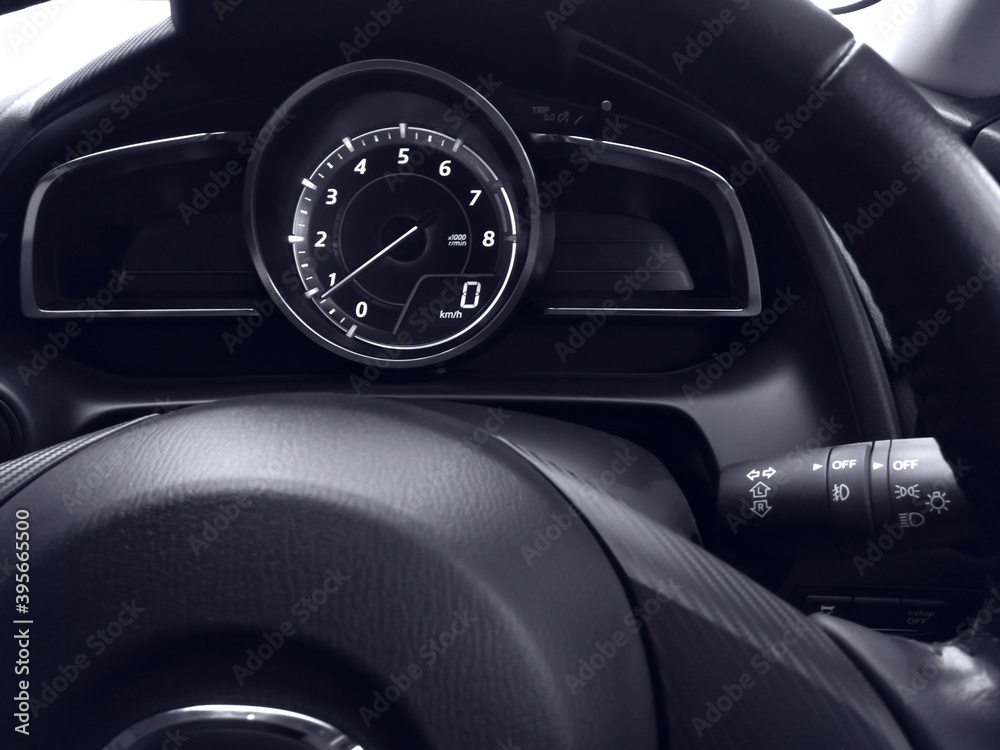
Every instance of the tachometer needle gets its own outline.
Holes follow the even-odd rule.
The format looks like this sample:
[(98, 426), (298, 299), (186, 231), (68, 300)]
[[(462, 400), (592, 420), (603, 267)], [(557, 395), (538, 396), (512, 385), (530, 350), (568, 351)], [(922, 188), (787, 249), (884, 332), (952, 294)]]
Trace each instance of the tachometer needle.
[(324, 298), (332, 293), (370, 265), (389, 252), (397, 245), (419, 229), (417, 223), (408, 230), (353, 271), (345, 276), (321, 296)]

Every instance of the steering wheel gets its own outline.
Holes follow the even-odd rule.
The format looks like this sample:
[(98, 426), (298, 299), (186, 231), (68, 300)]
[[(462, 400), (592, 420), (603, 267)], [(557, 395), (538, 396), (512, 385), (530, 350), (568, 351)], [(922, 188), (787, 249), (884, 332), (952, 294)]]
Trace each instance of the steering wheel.
[[(11, 462), (0, 469), (0, 528), (30, 528), (32, 604), (31, 638), (32, 741), (45, 748), (260, 747), (471, 748), (880, 748), (995, 747), (1000, 714), (1000, 659), (993, 634), (980, 630), (959, 643), (924, 645), (827, 618), (807, 618), (699, 547), (684, 499), (663, 466), (640, 448), (600, 433), (516, 412), (445, 404), (433, 406), (308, 394), (214, 403), (123, 425)], [(769, 155), (803, 187), (844, 239), (897, 337), (932, 317), (951, 289), (994, 263), (1000, 224), (1000, 191), (971, 153), (900, 76), (808, 0), (636, 0), (626, 13), (619, 4), (574, 0), (558, 31), (561, 40), (587, 38), (627, 54), (668, 87), (681, 86), (752, 141), (765, 144), (778, 118), (819, 97), (808, 124)], [(995, 561), (1000, 515), (992, 496), (998, 418), (994, 340), (1000, 340), (1000, 289), (989, 283), (906, 364), (922, 413), (948, 456), (973, 467), (959, 481), (979, 510)], [(417, 29), (484, 34), (477, 4), (442, 0), (406, 7)], [(221, 27), (211, 3), (175, 2), (174, 21), (182, 37)], [(510, 0), (504, 5), (546, 27), (549, 2)], [(904, 178), (904, 166), (920, 157), (920, 179)], [(248, 2), (230, 18), (259, 11)]]

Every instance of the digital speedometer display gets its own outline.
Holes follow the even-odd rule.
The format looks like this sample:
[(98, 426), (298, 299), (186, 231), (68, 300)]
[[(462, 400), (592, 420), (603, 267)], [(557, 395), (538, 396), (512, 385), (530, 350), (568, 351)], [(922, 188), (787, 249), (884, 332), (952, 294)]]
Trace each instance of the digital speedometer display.
[[(346, 66), (306, 84), (275, 112), (273, 134), (249, 172), (247, 200), (249, 236), (256, 266), (276, 302), (301, 330), (326, 347), (352, 359), (388, 366), (418, 366), (447, 360), (482, 342), (506, 318), (525, 289), (538, 251), (537, 193), (527, 157), (510, 127), (488, 101), (462, 82), (420, 65), (378, 60)], [(474, 104), (463, 121), (447, 116), (456, 100)]]

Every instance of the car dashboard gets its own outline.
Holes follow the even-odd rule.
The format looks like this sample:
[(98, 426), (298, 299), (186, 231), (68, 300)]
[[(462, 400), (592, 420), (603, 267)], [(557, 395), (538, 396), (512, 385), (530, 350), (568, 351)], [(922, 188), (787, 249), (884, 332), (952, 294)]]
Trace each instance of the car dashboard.
[(3, 458), (11, 458), (129, 419), (232, 396), (297, 391), (423, 401), (454, 401), (555, 417), (622, 436), (649, 450), (669, 468), (694, 511), (702, 539), (766, 586), (807, 611), (844, 599), (929, 602), (941, 616), (929, 636), (952, 632), (981, 575), (977, 565), (956, 551), (899, 553), (862, 577), (852, 559), (774, 559), (764, 550), (730, 551), (717, 527), (719, 472), (731, 464), (769, 456), (802, 457), (822, 447), (919, 435), (904, 382), (883, 366), (886, 335), (832, 229), (772, 158), (822, 104), (822, 96), (777, 121), (771, 140), (753, 145), (687, 95), (620, 54), (572, 34), (550, 39), (524, 27), (516, 15), (496, 17), (497, 38), (447, 45), (461, 30), (446, 28), (426, 37), (401, 19), (409, 6), (392, 0), (343, 23), (351, 30), (338, 44), (294, 17), (276, 19), (272, 33), (241, 25), (239, 3), (217, 3), (219, 39), (177, 35), (190, 18), (167, 19), (65, 82), (13, 103), (1, 117), (15, 133), (0, 154), (2, 254)]

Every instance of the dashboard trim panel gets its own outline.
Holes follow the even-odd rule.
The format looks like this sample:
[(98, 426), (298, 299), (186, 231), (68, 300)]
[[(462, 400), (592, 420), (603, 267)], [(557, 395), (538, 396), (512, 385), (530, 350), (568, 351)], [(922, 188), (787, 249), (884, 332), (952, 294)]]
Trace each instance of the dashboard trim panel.
[(134, 156), (154, 155), (166, 145), (196, 150), (205, 144), (226, 143), (236, 144), (246, 140), (248, 133), (235, 131), (213, 131), (159, 139), (116, 147), (77, 157), (47, 172), (34, 188), (27, 208), (21, 248), (20, 282), (21, 310), (26, 317), (38, 319), (192, 317), (239, 316), (258, 312), (252, 307), (176, 307), (121, 309), (67, 308), (45, 308), (39, 303), (35, 286), (35, 238), (41, 206), (50, 188), (80, 167), (107, 161), (114, 168), (115, 161)]
[[(738, 250), (745, 269), (747, 284), (747, 305), (740, 307), (708, 307), (618, 308), (563, 306), (549, 306), (544, 308), (544, 314), (574, 316), (591, 313), (621, 316), (649, 317), (666, 316), (715, 317), (753, 317), (761, 312), (762, 302), (756, 257), (747, 219), (734, 188), (723, 176), (706, 166), (679, 156), (627, 144), (569, 135), (531, 134), (531, 139), (536, 145), (559, 144), (588, 147), (600, 143), (601, 149), (592, 148), (593, 161), (623, 168), (623, 162), (636, 157), (643, 158), (661, 167), (671, 167), (690, 173), (694, 178), (692, 185), (710, 184), (715, 191), (702, 193), (722, 215), (729, 214), (735, 225), (739, 242)], [(676, 180), (677, 174), (672, 172), (669, 176)]]

